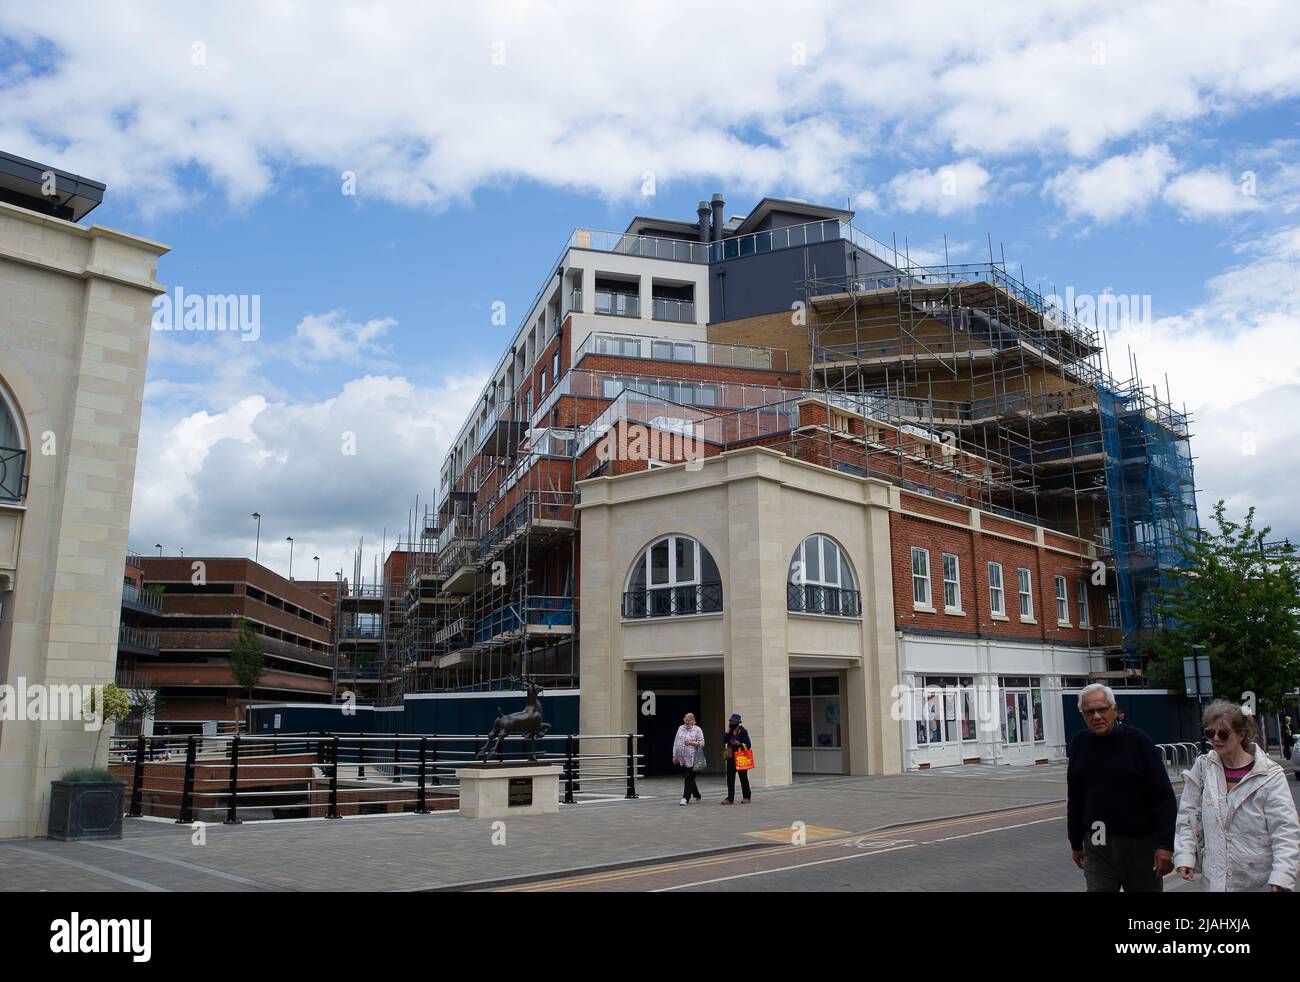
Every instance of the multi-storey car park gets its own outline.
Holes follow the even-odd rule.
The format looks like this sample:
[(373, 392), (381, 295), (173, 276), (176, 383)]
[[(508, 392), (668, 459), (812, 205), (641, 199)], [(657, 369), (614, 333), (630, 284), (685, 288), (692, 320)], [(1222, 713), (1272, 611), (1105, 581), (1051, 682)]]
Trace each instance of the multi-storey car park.
[[(574, 699), (584, 733), (643, 732), (648, 770), (665, 766), (673, 727), (688, 708), (712, 731), (737, 710), (760, 745), (760, 783), (786, 783), (794, 771), (872, 773), (977, 760), (1015, 763), (1059, 759), (1078, 719), (1068, 709), (1071, 693), (1091, 679), (1141, 687), (1137, 642), (1153, 625), (1152, 593), (1175, 562), (1178, 536), (1196, 524), (1187, 416), (1135, 378), (1118, 382), (1107, 369), (1102, 333), (1009, 274), (1005, 260), (924, 267), (857, 229), (848, 210), (766, 197), (747, 216), (726, 218), (719, 194), (691, 222), (638, 217), (620, 234), (578, 229), (569, 238), (442, 464), (436, 506), (417, 517), (378, 588), (390, 617), (378, 658), (384, 699), (510, 689), (522, 674), (541, 680), (559, 700)], [(1160, 733), (1171, 696), (1151, 691), (1149, 728)]]

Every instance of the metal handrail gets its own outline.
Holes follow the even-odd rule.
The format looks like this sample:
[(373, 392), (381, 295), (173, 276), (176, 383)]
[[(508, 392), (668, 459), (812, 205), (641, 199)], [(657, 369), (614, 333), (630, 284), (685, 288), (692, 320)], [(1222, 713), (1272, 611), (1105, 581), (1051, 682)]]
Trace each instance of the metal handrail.
[[(290, 797), (308, 807), (326, 808), (325, 818), (341, 818), (339, 805), (374, 806), (427, 813), (432, 788), (451, 790), (458, 785), (455, 768), (476, 758), (487, 737), (482, 734), (413, 734), (372, 733), (344, 734), (320, 732), (314, 734), (236, 735), (225, 737), (141, 737), (111, 740), (110, 757), (133, 765), (128, 816), (142, 816), (144, 794), (169, 800), (165, 807), (177, 814), (177, 824), (194, 821), (196, 801), (226, 802), (226, 823), (238, 824), (241, 799), (267, 802)], [(637, 749), (641, 734), (550, 734), (525, 743), (527, 757), (563, 766), (564, 803), (573, 803), (582, 784), (617, 782), (625, 786), (625, 798), (637, 798), (636, 781), (642, 774), (645, 756)], [(283, 773), (285, 769), (306, 768), (309, 787), (277, 790), (265, 786), (296, 779)], [(619, 752), (598, 748), (589, 753), (580, 751), (583, 740), (618, 741)], [(146, 788), (147, 766), (168, 775), (164, 784)], [(356, 770), (340, 787), (340, 770), (346, 765)], [(377, 779), (389, 778), (381, 793), (375, 797)], [(172, 756), (183, 747), (183, 760)], [(549, 750), (562, 740), (563, 750)], [(367, 780), (367, 766), (375, 772), (364, 785)], [(286, 756), (304, 759), (287, 763)]]

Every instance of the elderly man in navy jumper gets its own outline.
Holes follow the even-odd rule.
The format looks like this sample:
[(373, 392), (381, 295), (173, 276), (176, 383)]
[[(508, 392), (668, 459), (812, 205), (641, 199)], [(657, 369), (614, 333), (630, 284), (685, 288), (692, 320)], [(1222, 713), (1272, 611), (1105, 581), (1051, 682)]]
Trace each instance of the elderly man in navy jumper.
[(1084, 871), (1088, 892), (1160, 892), (1163, 887), (1163, 876), (1172, 871), (1173, 849), (1177, 803), (1161, 756), (1148, 735), (1119, 719), (1113, 691), (1105, 685), (1093, 684), (1082, 689), (1078, 704), (1088, 729), (1074, 736), (1069, 749), (1068, 780), (1068, 834), (1075, 864)]

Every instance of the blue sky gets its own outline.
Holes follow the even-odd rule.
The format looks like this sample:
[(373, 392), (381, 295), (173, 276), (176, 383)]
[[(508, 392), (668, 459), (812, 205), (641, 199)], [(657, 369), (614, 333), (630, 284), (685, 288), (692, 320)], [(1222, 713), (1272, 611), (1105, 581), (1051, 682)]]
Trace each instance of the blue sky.
[[(140, 449), (131, 545), (212, 554), (251, 551), (252, 510), (264, 513), (262, 559), (286, 567), (277, 545), (294, 534), (295, 557), (321, 555), (323, 571), (351, 567), (351, 550), (403, 529), (409, 507), (432, 494), (445, 447), (573, 227), (622, 229), (636, 213), (693, 219), (696, 201), (723, 191), (729, 213), (744, 214), (763, 194), (852, 203), (863, 231), (937, 258), (947, 236), (953, 260), (986, 258), (989, 240), (1045, 292), (1150, 296), (1150, 322), (1108, 325), (1115, 371), (1132, 345), (1145, 377), (1194, 410), (1202, 513), (1220, 496), (1237, 512), (1254, 503), (1278, 532), (1296, 538), (1294, 438), (1300, 437), (1300, 115), (1300, 17), (1291, 3), (1258, 3), (1244, 19), (1230, 4), (1102, 3), (1002, 6), (974, 21), (961, 4), (918, 5), (884, 19), (858, 4), (791, 11), (778, 4), (721, 5), (712, 18), (725, 26), (725, 44), (712, 48), (688, 4), (621, 7), (517, 3), (441, 9), (401, 5), (320, 9), (289, 2), (240, 5), (236, 16), (171, 3), (116, 16), (88, 4), (57, 19), (14, 7), (0, 14), (0, 147), (107, 182), (109, 195), (90, 220), (169, 243), (158, 278), (189, 293), (258, 295), (261, 337), (155, 334)], [(339, 455), (340, 433), (356, 434), (358, 455)], [(506, 303), (507, 325), (490, 322), (495, 301)], [(356, 195), (342, 194), (344, 171), (356, 175)]]

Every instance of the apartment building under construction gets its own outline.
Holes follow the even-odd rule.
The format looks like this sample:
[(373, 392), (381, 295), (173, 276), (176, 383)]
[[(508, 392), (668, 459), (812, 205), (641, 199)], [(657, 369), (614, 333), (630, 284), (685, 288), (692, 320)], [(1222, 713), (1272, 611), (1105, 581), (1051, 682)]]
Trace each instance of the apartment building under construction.
[[(509, 689), (522, 674), (580, 695), (583, 727), (610, 733), (651, 726), (632, 711), (646, 691), (669, 693), (706, 720), (745, 705), (782, 751), (768, 754), (767, 784), (800, 770), (860, 773), (974, 760), (1029, 761), (1063, 756), (1067, 694), (1092, 678), (1141, 684), (1136, 644), (1153, 623), (1152, 593), (1176, 559), (1178, 536), (1196, 523), (1187, 416), (1135, 377), (1119, 381), (1108, 371), (1102, 332), (1012, 276), (1004, 260), (923, 267), (857, 229), (848, 210), (767, 198), (743, 216), (726, 217), (719, 194), (689, 221), (638, 217), (620, 234), (580, 229), (571, 234), (442, 464), (435, 506), (418, 515), (401, 546), (401, 573), (379, 583), (382, 696)], [(881, 695), (899, 687), (918, 694), (901, 726)]]

